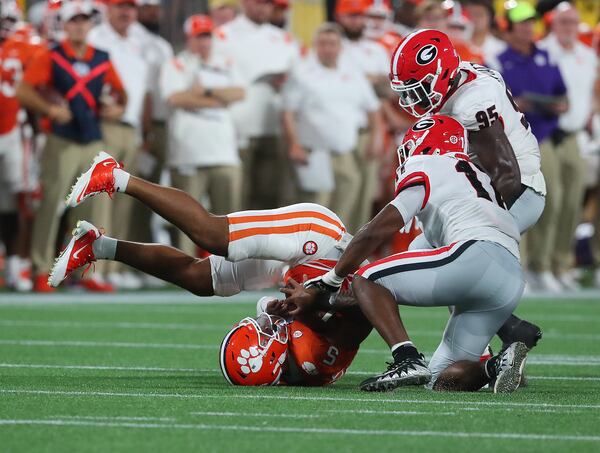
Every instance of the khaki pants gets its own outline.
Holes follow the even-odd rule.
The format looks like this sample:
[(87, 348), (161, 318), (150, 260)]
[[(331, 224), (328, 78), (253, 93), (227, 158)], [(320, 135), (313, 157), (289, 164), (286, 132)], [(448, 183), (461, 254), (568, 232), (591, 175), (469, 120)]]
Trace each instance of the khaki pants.
[(530, 259), (530, 266), (532, 270), (538, 272), (554, 270), (558, 274), (569, 270), (573, 264), (573, 246), (574, 232), (580, 218), (585, 187), (585, 164), (580, 155), (575, 136), (568, 136), (560, 145), (555, 146), (548, 140), (540, 144), (541, 154), (541, 164), (547, 187), (546, 206), (540, 219), (527, 235), (528, 255)]
[[(136, 131), (133, 127), (117, 122), (104, 122), (102, 125), (105, 149), (109, 153), (119, 162), (123, 163), (125, 170), (132, 174), (136, 175), (135, 160), (139, 146), (139, 142)], [(131, 197), (123, 196), (115, 196), (112, 201), (111, 206), (109, 223), (106, 227), (107, 234), (112, 237), (125, 240), (131, 240), (130, 231), (130, 223), (132, 216), (134, 201)], [(125, 266), (116, 261), (109, 261), (107, 265), (107, 272), (121, 272)]]
[[(155, 183), (159, 183), (165, 163), (167, 152), (167, 132), (166, 123), (155, 121), (153, 124), (153, 139), (147, 152), (155, 159), (155, 164), (153, 170), (149, 175), (142, 175), (145, 180)], [(151, 226), (152, 211), (141, 203), (133, 203), (128, 237), (132, 240), (140, 242), (149, 243), (154, 242)]]
[(372, 219), (373, 203), (377, 195), (379, 180), (380, 159), (367, 156), (367, 148), (370, 132), (360, 132), (358, 145), (355, 151), (355, 157), (360, 173), (360, 184), (358, 192), (358, 198), (350, 222), (346, 225), (353, 234)]
[(355, 153), (349, 153), (345, 154), (332, 154), (332, 164), (334, 172), (335, 183), (335, 187), (327, 206), (340, 217), (350, 232), (356, 232), (349, 226), (353, 224), (353, 216), (360, 198), (361, 182), (361, 171), (356, 159)]
[[(188, 172), (176, 169), (171, 170), (172, 186), (184, 191), (199, 201), (207, 195), (210, 201), (210, 212), (219, 215), (223, 215), (240, 210), (241, 192), (241, 168), (237, 166), (216, 166), (218, 167), (190, 168)], [(196, 256), (196, 245), (181, 231), (179, 237), (179, 249), (192, 256)]]
[(284, 176), (287, 172), (287, 161), (284, 157), (281, 140), (277, 135), (251, 138), (248, 145), (245, 149), (239, 150), (243, 166), (242, 205), (244, 209), (270, 209), (278, 207), (281, 201), (281, 190), (283, 186)]
[[(103, 149), (102, 142), (98, 141), (87, 144), (81, 144), (50, 134), (47, 139), (41, 160), (41, 168), (42, 200), (36, 214), (33, 230), (32, 245), (32, 261), (34, 269), (37, 274), (49, 273), (54, 261), (56, 237), (58, 230), (60, 218), (64, 212), (65, 206), (64, 202), (70, 188), (80, 174), (88, 169), (95, 155)], [(96, 197), (73, 210), (73, 216), (82, 219), (88, 220), (96, 225), (101, 226), (106, 224), (108, 212), (107, 206), (109, 200), (105, 197)]]

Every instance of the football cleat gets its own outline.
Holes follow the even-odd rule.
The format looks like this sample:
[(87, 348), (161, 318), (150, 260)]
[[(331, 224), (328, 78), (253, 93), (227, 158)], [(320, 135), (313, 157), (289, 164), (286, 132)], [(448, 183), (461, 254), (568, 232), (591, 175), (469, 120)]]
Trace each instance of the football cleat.
[(525, 320), (521, 320), (518, 324), (514, 325), (508, 334), (508, 338), (504, 338), (507, 342), (503, 342), (502, 349), (508, 348), (512, 343), (519, 342), (524, 343), (529, 350), (536, 346), (538, 342), (542, 339), (543, 333), (540, 327)]
[(423, 385), (428, 383), (431, 379), (432, 375), (425, 362), (423, 354), (419, 354), (419, 357), (407, 357), (398, 362), (388, 362), (388, 368), (386, 372), (380, 374), (365, 380), (360, 385), (360, 389), (364, 391), (390, 391), (402, 386), (417, 385)]
[(79, 205), (88, 198), (104, 192), (111, 196), (116, 191), (115, 186), (115, 179), (113, 174), (114, 168), (122, 168), (116, 160), (106, 152), (100, 152), (94, 159), (90, 168), (78, 178), (67, 197), (66, 202), (67, 206), (71, 207), (75, 207)]
[(84, 221), (79, 221), (72, 233), (73, 237), (65, 249), (56, 260), (48, 278), (48, 285), (52, 287), (56, 287), (69, 275), (75, 270), (81, 267), (88, 265), (96, 261), (93, 250), (93, 244), (101, 235), (100, 231), (91, 223)]
[(512, 393), (519, 387), (523, 375), (523, 371), (526, 361), (528, 350), (527, 346), (523, 343), (519, 342), (515, 342), (500, 354), (496, 362), (496, 378), (493, 387), (494, 393)]

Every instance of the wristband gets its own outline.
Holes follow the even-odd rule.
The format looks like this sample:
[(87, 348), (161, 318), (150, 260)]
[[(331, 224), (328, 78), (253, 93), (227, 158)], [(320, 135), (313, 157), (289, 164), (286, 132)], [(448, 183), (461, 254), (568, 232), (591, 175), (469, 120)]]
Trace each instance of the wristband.
[(325, 284), (333, 287), (340, 288), (342, 285), (345, 278), (346, 277), (341, 277), (336, 274), (335, 269), (332, 269), (323, 275), (322, 280)]

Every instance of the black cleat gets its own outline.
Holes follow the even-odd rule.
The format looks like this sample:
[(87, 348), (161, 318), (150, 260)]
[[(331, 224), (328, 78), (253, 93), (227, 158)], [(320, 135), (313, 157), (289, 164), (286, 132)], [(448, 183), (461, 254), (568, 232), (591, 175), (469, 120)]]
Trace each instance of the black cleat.
[(520, 321), (511, 326), (506, 333), (501, 338), (503, 342), (502, 349), (507, 349), (512, 343), (519, 342), (524, 343), (529, 350), (536, 346), (543, 335), (542, 331), (540, 327), (525, 320), (518, 320)]
[(515, 342), (507, 347), (498, 357), (496, 361), (496, 378), (493, 387), (494, 393), (512, 393), (520, 386), (523, 375), (523, 370), (526, 362), (528, 350), (527, 346), (521, 342)]
[(386, 372), (375, 376), (365, 380), (360, 384), (360, 389), (364, 391), (390, 391), (402, 386), (417, 385), (423, 385), (428, 383), (431, 379), (431, 373), (426, 364), (423, 355), (421, 354), (417, 357), (407, 357), (398, 362), (388, 362), (388, 368)]

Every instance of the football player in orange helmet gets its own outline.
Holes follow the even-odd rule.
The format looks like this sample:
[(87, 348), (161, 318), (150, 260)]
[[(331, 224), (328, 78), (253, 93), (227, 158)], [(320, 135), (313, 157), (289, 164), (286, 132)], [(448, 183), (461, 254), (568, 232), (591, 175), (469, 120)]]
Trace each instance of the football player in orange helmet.
[[(247, 386), (270, 385), (324, 386), (334, 383), (343, 376), (357, 354), (360, 344), (371, 333), (372, 327), (357, 306), (347, 305), (334, 311), (329, 308), (312, 310), (288, 321), (284, 318), (289, 310), (285, 301), (264, 297), (257, 304), (258, 317), (254, 318), (244, 318), (227, 333), (220, 347), (220, 365), (224, 376), (230, 384)], [(307, 272), (303, 277), (322, 275), (330, 268), (331, 263), (312, 262), (297, 267), (286, 276), (288, 280), (286, 292), (290, 294), (303, 292), (304, 288), (289, 276)], [(348, 280), (344, 288), (349, 289)], [(354, 298), (347, 291), (348, 298)]]

